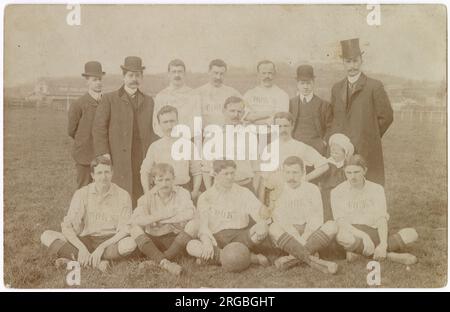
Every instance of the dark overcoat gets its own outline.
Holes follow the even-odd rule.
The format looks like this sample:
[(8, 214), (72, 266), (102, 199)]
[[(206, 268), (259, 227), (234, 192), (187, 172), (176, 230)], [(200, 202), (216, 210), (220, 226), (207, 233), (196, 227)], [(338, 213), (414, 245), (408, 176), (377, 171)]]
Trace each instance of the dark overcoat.
[(390, 101), (382, 83), (378, 80), (373, 79), (361, 74), (352, 92), (348, 90), (348, 83), (346, 78), (332, 86), (331, 99), (331, 103), (332, 119), (327, 137), (334, 133), (343, 133), (349, 137), (355, 148), (355, 152), (361, 155), (367, 160), (368, 170), (366, 177), (370, 181), (384, 185), (385, 177), (381, 138), (393, 122), (393, 111)]
[(92, 129), (97, 108), (98, 102), (93, 97), (86, 93), (70, 105), (68, 116), (68, 135), (74, 139), (74, 142), (72, 152), (72, 156), (76, 163), (83, 165), (89, 165), (95, 156), (94, 153), (92, 133)]
[[(95, 155), (111, 154), (113, 168), (113, 177), (112, 182), (129, 192), (132, 197), (132, 186), (133, 182), (132, 171), (132, 157), (131, 153), (133, 129), (133, 109), (131, 105), (127, 94), (122, 86), (119, 90), (109, 93), (103, 95), (102, 101), (97, 110), (93, 128), (93, 138)], [(154, 104), (152, 97), (144, 94), (138, 90), (138, 113), (137, 118), (142, 149), (142, 159), (144, 159), (149, 146), (153, 142), (158, 138), (154, 133), (152, 123)]]

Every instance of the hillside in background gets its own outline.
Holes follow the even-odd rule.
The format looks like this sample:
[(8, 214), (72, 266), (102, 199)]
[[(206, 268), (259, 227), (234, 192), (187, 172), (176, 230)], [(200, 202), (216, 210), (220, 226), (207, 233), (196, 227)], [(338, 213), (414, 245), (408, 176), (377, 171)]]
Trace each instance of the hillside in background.
[[(440, 83), (436, 82), (410, 80), (400, 77), (376, 73), (367, 72), (367, 75), (382, 81), (393, 103), (401, 103), (405, 105), (445, 106), (446, 85), (444, 81)], [(316, 76), (315, 93), (325, 99), (329, 99), (332, 85), (343, 78), (345, 74), (340, 64), (330, 64), (319, 63), (313, 64)], [(69, 93), (74, 95), (84, 93), (86, 88), (84, 78), (80, 77), (44, 77), (39, 80), (48, 86), (48, 93), (63, 96)], [(257, 83), (255, 73), (247, 69), (235, 67), (230, 67), (224, 82), (243, 93)], [(295, 95), (296, 91), (295, 70), (296, 66), (284, 63), (277, 64), (278, 74), (275, 83), (285, 90), (291, 97)], [(167, 78), (165, 73), (153, 74), (146, 73), (144, 77), (142, 91), (154, 96), (167, 85)], [(27, 98), (35, 91), (37, 81), (3, 90), (5, 98)], [(118, 88), (122, 83), (122, 76), (118, 74), (107, 74), (104, 78), (104, 88), (105, 92), (111, 91)], [(187, 72), (187, 84), (195, 89), (208, 81), (207, 73), (197, 73)]]

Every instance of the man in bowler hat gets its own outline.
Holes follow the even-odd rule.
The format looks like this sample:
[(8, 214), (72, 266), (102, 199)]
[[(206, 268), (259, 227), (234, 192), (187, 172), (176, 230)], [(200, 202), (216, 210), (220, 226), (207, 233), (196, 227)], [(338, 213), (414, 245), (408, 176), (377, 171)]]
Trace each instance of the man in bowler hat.
[(143, 79), (143, 72), (145, 68), (142, 64), (141, 58), (134, 56), (128, 56), (121, 67), (123, 75), (123, 84), (120, 89), (104, 95), (102, 102), (97, 111), (93, 131), (94, 147), (96, 156), (103, 156), (111, 158), (114, 172), (113, 182), (128, 192), (132, 199), (132, 207), (136, 207), (137, 200), (143, 193), (140, 178), (140, 168), (146, 152), (151, 144), (158, 137), (154, 134), (152, 123), (154, 104), (153, 98), (145, 94), (139, 89)]
[(297, 68), (297, 86), (298, 92), (296, 96), (290, 100), (289, 110), (294, 118), (294, 126), (292, 135), (294, 139), (298, 140), (316, 149), (321, 155), (325, 155), (326, 149), (326, 144), (324, 140), (327, 125), (330, 121), (329, 103), (314, 94), (314, 85), (315, 79), (313, 67), (309, 65), (302, 65)]
[(393, 112), (390, 101), (382, 83), (380, 81), (367, 77), (361, 70), (363, 52), (360, 50), (359, 39), (353, 39), (341, 41), (343, 63), (347, 74), (346, 78), (338, 82), (332, 87), (331, 98), (331, 107), (333, 115), (328, 136), (334, 133), (342, 133), (349, 137), (355, 148), (355, 153), (357, 153), (367, 160), (368, 170), (366, 178), (371, 181), (383, 185), (385, 181), (383, 156), (381, 139), (393, 121)]
[(88, 89), (87, 93), (82, 96), (70, 105), (68, 116), (68, 135), (74, 139), (72, 152), (72, 156), (76, 163), (77, 179), (77, 189), (89, 184), (92, 180), (90, 169), (90, 163), (95, 158), (93, 144), (92, 129), (97, 108), (102, 98), (102, 77), (106, 74), (102, 70), (102, 64), (96, 61), (91, 61), (86, 63), (84, 73), (80, 74), (86, 79)]

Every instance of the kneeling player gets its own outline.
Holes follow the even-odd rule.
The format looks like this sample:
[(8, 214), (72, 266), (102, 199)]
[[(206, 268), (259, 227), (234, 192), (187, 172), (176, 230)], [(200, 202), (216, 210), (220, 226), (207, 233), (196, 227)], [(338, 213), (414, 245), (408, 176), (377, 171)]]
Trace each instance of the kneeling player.
[[(265, 239), (268, 233), (268, 226), (265, 220), (261, 217), (264, 206), (250, 190), (235, 183), (234, 182), (236, 167), (236, 163), (231, 160), (215, 160), (213, 163), (213, 168), (215, 175), (214, 184), (200, 196), (197, 207), (199, 214), (199, 240), (193, 240), (187, 244), (187, 250), (190, 255), (213, 263), (220, 264), (220, 251), (228, 244), (234, 242), (239, 242), (247, 246), (250, 250)], [(266, 257), (260, 254), (251, 254), (251, 263), (267, 266), (269, 263)], [(251, 224), (250, 215), (256, 223), (257, 224)]]
[(413, 243), (418, 239), (418, 235), (415, 229), (411, 228), (402, 229), (398, 233), (388, 236), (388, 222), (389, 216), (387, 212), (386, 201), (384, 189), (381, 185), (372, 182), (365, 179), (365, 175), (367, 168), (365, 161), (360, 155), (354, 155), (347, 160), (344, 170), (347, 180), (339, 185), (331, 191), (331, 203), (333, 214), (338, 225), (339, 230), (336, 238), (337, 242), (347, 250), (347, 257), (349, 261), (357, 254), (361, 254), (368, 257), (372, 257), (376, 260), (387, 258), (394, 261), (406, 264), (412, 264), (417, 261), (416, 257), (407, 253), (394, 253), (402, 250), (409, 244)]
[(197, 232), (194, 222), (190, 221), (193, 217), (195, 208), (191, 199), (190, 193), (182, 187), (175, 185), (174, 180), (175, 178), (173, 166), (165, 163), (154, 164), (151, 170), (151, 174), (155, 186), (144, 194), (138, 201), (137, 207), (133, 213), (131, 235), (135, 240), (140, 251), (150, 259), (142, 264), (156, 264), (173, 274), (178, 275), (182, 273), (182, 267), (176, 263), (171, 261), (177, 256), (181, 254), (185, 249), (188, 242), (193, 239)]
[[(303, 261), (326, 273), (336, 273), (337, 267), (336, 263), (320, 260), (316, 257), (310, 257), (317, 252), (327, 247), (334, 238), (337, 232), (337, 226), (333, 221), (329, 221), (323, 224), (323, 211), (321, 195), (317, 186), (311, 183), (304, 181), (304, 163), (298, 156), (290, 156), (284, 161), (282, 169), (284, 184), (272, 191), (270, 209), (273, 222), (270, 226), (269, 231), (269, 235), (277, 247), (291, 255), (279, 258), (275, 261), (275, 265), (279, 268), (286, 269)], [(317, 267), (316, 263), (322, 266), (323, 267)]]
[(41, 236), (41, 243), (49, 248), (50, 254), (59, 256), (55, 263), (56, 266), (66, 265), (70, 260), (76, 260), (83, 266), (91, 265), (105, 272), (109, 265), (108, 260), (120, 259), (137, 249), (134, 240), (128, 236), (128, 229), (127, 224), (132, 213), (131, 200), (129, 194), (111, 181), (113, 173), (110, 160), (105, 158), (98, 158), (91, 163), (91, 174), (93, 179), (92, 183), (76, 191), (72, 199), (68, 212), (61, 225), (62, 233), (54, 231), (45, 231)]

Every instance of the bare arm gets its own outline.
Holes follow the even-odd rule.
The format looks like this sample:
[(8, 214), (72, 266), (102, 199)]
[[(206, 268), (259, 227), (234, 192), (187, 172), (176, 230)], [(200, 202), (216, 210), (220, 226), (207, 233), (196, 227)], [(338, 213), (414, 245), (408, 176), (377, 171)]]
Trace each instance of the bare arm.
[(306, 181), (310, 181), (315, 179), (319, 177), (329, 170), (329, 165), (326, 163), (321, 166), (317, 168), (316, 168), (308, 174), (305, 176)]
[(65, 237), (69, 243), (70, 243), (74, 246), (80, 251), (80, 250), (85, 249), (87, 250), (87, 247), (81, 241), (78, 237), (73, 228), (69, 227), (62, 227), (62, 233)]

